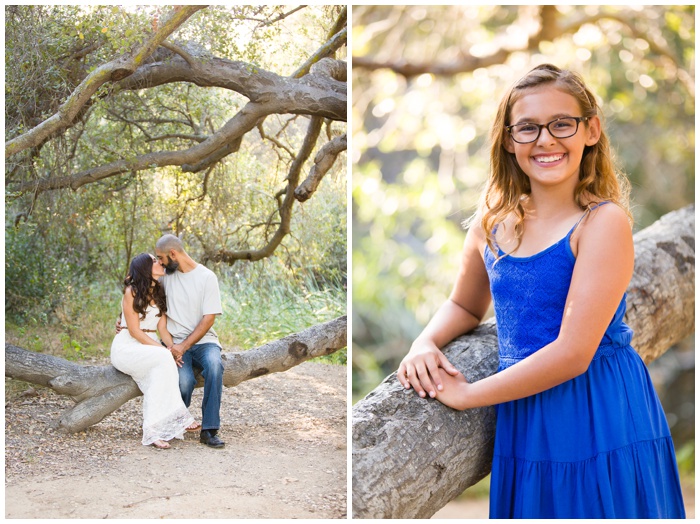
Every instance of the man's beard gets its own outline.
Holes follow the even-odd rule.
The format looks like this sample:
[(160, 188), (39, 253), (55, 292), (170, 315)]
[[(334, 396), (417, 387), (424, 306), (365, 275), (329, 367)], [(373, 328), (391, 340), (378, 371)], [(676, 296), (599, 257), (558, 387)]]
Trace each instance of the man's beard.
[(169, 275), (172, 274), (176, 271), (179, 266), (179, 264), (168, 257), (168, 262), (167, 264), (163, 266), (167, 275)]

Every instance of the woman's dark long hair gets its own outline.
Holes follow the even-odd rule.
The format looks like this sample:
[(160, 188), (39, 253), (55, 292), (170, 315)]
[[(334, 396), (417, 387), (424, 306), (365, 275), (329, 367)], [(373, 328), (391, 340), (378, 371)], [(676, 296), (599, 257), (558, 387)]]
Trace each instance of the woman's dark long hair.
[(146, 310), (150, 302), (154, 301), (159, 310), (158, 316), (162, 316), (167, 310), (164, 288), (152, 276), (153, 256), (148, 253), (142, 253), (133, 258), (129, 268), (128, 274), (124, 281), (124, 291), (127, 287), (131, 287), (131, 291), (134, 298), (133, 306), (135, 311), (138, 313), (141, 320), (145, 319), (146, 315)]

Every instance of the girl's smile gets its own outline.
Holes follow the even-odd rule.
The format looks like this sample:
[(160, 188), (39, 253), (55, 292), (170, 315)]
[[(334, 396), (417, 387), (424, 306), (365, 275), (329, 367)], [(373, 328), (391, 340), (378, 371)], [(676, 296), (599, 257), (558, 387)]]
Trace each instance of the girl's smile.
[(560, 153), (558, 154), (549, 154), (537, 155), (533, 156), (533, 160), (537, 163), (542, 166), (546, 166), (550, 167), (559, 165), (564, 159), (567, 153)]
[(596, 143), (600, 135), (600, 122), (597, 116), (590, 117), (586, 122), (580, 122), (573, 135), (565, 138), (555, 138), (545, 124), (566, 117), (582, 117), (581, 110), (577, 101), (573, 96), (552, 86), (546, 86), (531, 89), (513, 104), (509, 123), (530, 123), (542, 126), (539, 135), (534, 141), (527, 143), (520, 143), (510, 138), (505, 142), (505, 147), (508, 152), (515, 154), (519, 166), (529, 178), (531, 187), (560, 185), (575, 186), (578, 181), (580, 166), (585, 148)]

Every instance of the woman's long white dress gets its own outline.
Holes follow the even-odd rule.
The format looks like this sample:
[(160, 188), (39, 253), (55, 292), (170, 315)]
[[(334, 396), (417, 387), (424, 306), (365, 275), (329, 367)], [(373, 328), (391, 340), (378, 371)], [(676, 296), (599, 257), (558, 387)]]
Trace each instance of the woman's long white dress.
[[(172, 355), (164, 346), (146, 345), (142, 344), (131, 336), (126, 326), (125, 317), (122, 313), (122, 330), (115, 336), (111, 348), (111, 361), (115, 368), (133, 378), (144, 395), (143, 406), (143, 445), (149, 445), (158, 440), (182, 439), (186, 427), (191, 424), (194, 420), (183, 402), (179, 388), (178, 370)], [(157, 317), (158, 307), (148, 306), (145, 319), (139, 323), (142, 330), (156, 330), (159, 318)], [(158, 341), (156, 332), (146, 332), (152, 338)]]

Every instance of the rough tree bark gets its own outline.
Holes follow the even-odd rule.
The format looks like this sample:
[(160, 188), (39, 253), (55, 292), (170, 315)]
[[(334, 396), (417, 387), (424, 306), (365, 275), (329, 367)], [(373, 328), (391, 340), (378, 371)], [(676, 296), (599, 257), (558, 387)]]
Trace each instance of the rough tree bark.
[[(53, 356), (29, 351), (6, 343), (5, 356), (5, 376), (51, 388), (57, 392), (71, 397), (76, 402), (75, 406), (63, 413), (56, 423), (59, 428), (67, 432), (80, 431), (98, 422), (129, 400), (143, 394), (131, 377), (120, 372), (111, 366), (85, 366)], [(285, 371), (311, 358), (331, 354), (347, 345), (347, 317), (343, 316), (328, 322), (307, 329), (301, 332), (244, 352), (229, 352), (222, 355), (224, 366), (224, 385), (231, 388), (244, 381), (271, 373)], [(203, 379), (199, 377), (198, 387), (203, 386)]]
[[(489, 407), (461, 412), (450, 409), (435, 400), (422, 400), (411, 391), (404, 391), (393, 373), (353, 408), (352, 429), (353, 517), (358, 518), (428, 518), (447, 503), (490, 472), (493, 445), (495, 416), (493, 408)], [(635, 272), (628, 289), (626, 321), (635, 331), (633, 346), (648, 363), (694, 331), (694, 205), (666, 215), (650, 227), (635, 235)], [(498, 363), (496, 326), (491, 319), (469, 334), (458, 338), (444, 348), (445, 355), (472, 382), (495, 373)]]

